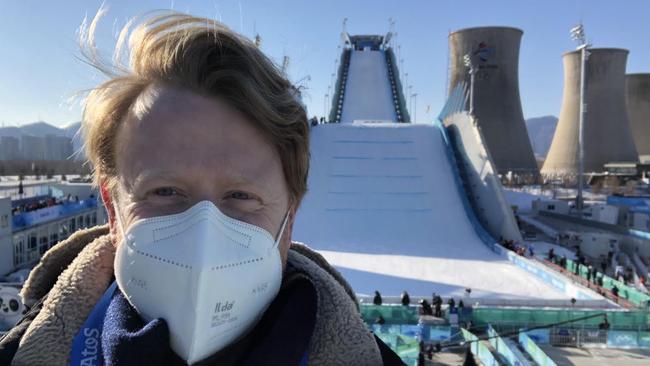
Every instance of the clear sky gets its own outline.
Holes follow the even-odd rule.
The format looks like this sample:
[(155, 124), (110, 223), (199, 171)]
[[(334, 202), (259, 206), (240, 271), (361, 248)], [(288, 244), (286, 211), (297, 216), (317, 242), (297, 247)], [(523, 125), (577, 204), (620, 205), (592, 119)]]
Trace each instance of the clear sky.
[[(171, 8), (196, 15), (219, 19), (235, 30), (252, 38), (257, 31), (263, 38), (262, 49), (279, 64), (285, 55), (290, 57), (289, 75), (294, 82), (310, 77), (305, 99), (310, 115), (323, 114), (323, 99), (333, 73), (343, 18), (348, 17), (348, 31), (352, 34), (385, 34), (388, 30), (388, 20), (391, 16), (395, 21), (405, 69), (417, 98), (418, 120), (432, 119), (444, 103), (447, 66), (448, 31), (467, 27), (495, 25), (515, 26), (524, 30), (520, 60), (520, 87), (525, 118), (559, 113), (562, 90), (562, 53), (575, 48), (568, 30), (581, 20), (584, 24), (588, 38), (596, 47), (620, 47), (629, 49), (627, 72), (650, 72), (650, 50), (647, 45), (650, 23), (650, 1), (511, 0), (417, 1), (412, 0), (378, 1), (216, 0), (105, 0), (109, 10), (100, 27), (100, 49), (110, 56), (116, 31), (131, 17), (151, 10)], [(92, 17), (103, 2), (96, 0), (45, 1), (22, 0), (0, 0), (0, 122), (6, 125), (19, 125), (42, 120), (61, 126), (80, 120), (81, 107), (67, 101), (76, 93), (91, 88), (103, 80), (93, 69), (78, 60), (77, 30), (85, 15)]]

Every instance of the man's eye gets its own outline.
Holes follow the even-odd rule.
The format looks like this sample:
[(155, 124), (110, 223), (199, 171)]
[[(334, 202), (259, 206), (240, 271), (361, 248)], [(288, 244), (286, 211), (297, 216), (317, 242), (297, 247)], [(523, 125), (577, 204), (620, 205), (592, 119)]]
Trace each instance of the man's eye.
[(165, 197), (174, 195), (178, 195), (178, 191), (174, 188), (170, 187), (160, 187), (162, 188), (157, 188), (153, 190), (153, 193), (158, 196), (162, 196)]
[(250, 195), (244, 192), (241, 192), (237, 191), (235, 192), (231, 192), (229, 196), (229, 198), (232, 198), (240, 200), (246, 200), (251, 198)]

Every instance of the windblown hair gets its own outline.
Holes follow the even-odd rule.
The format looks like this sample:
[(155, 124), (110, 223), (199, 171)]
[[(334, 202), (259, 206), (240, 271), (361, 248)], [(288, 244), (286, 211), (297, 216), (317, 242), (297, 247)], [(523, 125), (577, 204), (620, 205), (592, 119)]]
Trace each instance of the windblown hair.
[(93, 167), (94, 183), (106, 182), (111, 190), (116, 186), (116, 138), (120, 127), (137, 98), (152, 84), (186, 89), (201, 95), (220, 98), (247, 116), (279, 153), (292, 204), (298, 206), (306, 191), (309, 162), (309, 129), (305, 111), (297, 96), (298, 91), (283, 75), (275, 64), (259, 50), (255, 44), (216, 21), (175, 12), (167, 12), (150, 17), (134, 26), (134, 19), (122, 29), (116, 45), (114, 59), (111, 64), (102, 61), (94, 44), (95, 29), (105, 10), (101, 9), (88, 27), (81, 25), (82, 52), (92, 65), (111, 78), (91, 91), (85, 102), (82, 127), (86, 155)]

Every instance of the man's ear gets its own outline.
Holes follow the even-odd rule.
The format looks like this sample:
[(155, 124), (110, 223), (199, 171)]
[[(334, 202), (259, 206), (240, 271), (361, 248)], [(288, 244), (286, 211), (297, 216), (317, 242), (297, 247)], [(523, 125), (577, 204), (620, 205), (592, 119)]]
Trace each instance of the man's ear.
[(114, 203), (113, 198), (110, 193), (109, 184), (106, 179), (102, 179), (99, 184), (100, 194), (108, 215), (110, 231), (110, 234), (116, 239), (117, 230), (115, 216), (116, 215)]

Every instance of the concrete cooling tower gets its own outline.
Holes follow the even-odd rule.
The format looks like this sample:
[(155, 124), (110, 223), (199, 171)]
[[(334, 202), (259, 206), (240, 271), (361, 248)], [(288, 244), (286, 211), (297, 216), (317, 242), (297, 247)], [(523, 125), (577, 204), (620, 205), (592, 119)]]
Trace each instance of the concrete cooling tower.
[(500, 174), (509, 172), (538, 175), (538, 169), (524, 121), (520, 100), (518, 76), (518, 64), (520, 43), (523, 32), (519, 29), (506, 27), (479, 27), (454, 31), (449, 36), (450, 66), (449, 91), (461, 82), (470, 85), (470, 77), (463, 59), (466, 54), (470, 54), (473, 65), (478, 67), (474, 87), (474, 113), (485, 140), (486, 145)]
[(633, 137), (639, 158), (643, 162), (650, 162), (650, 73), (645, 73), (641, 74), (630, 74), (626, 75), (626, 101), (631, 133)]
[[(584, 173), (603, 171), (604, 164), (612, 162), (631, 162), (639, 160), (629, 128), (625, 97), (625, 70), (628, 51), (624, 49), (606, 48), (589, 49), (586, 78), (586, 97), (587, 111), (584, 123)], [(580, 50), (563, 54), (564, 70), (564, 91), (560, 117), (547, 158), (541, 172), (545, 177), (572, 177), (578, 174), (579, 155), (578, 142), (579, 127), (581, 56)]]

